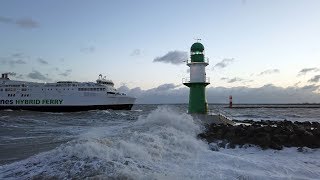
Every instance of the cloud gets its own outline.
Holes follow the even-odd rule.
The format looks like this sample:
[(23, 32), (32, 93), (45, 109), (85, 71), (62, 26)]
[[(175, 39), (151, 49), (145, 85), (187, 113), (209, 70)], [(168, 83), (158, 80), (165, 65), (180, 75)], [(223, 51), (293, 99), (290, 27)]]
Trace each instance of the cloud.
[(17, 27), (28, 29), (40, 27), (39, 26), (38, 22), (30, 18), (15, 19), (7, 17), (1, 16), (0, 17), (0, 23), (7, 24), (11, 24), (19, 26)]
[(248, 80), (237, 77), (231, 78), (231, 79), (226, 77), (223, 77), (219, 79), (225, 81), (228, 83), (242, 82), (245, 83), (251, 82), (254, 80)]
[(298, 75), (296, 76), (300, 76), (305, 75), (310, 72), (316, 72), (320, 71), (320, 69), (315, 67), (311, 68), (305, 68), (299, 71)]
[(231, 83), (243, 81), (243, 79), (235, 77), (236, 78), (233, 78), (229, 80), (228, 79), (228, 83)]
[[(320, 103), (320, 95), (315, 91), (319, 90), (320, 86), (315, 85), (311, 85), (302, 87), (289, 87), (285, 88), (276, 86), (272, 84), (268, 84), (261, 87), (256, 88), (252, 88), (243, 86), (230, 88), (222, 87), (210, 87), (206, 88), (207, 99), (208, 103), (227, 103), (229, 95), (232, 95), (234, 99), (234, 103), (303, 103), (307, 102), (312, 103)], [(170, 84), (165, 84), (154, 88), (146, 90), (144, 90), (139, 87), (133, 88), (131, 89), (126, 86), (121, 86), (118, 90), (126, 93), (129, 95), (137, 97), (137, 104), (167, 104), (184, 103), (188, 103), (189, 97), (189, 88), (182, 86), (179, 89), (178, 85)], [(166, 87), (168, 88), (161, 88)]]
[(26, 75), (28, 76), (27, 77), (32, 79), (44, 81), (50, 81), (51, 79), (46, 77), (46, 76), (40, 73), (39, 71), (33, 70), (34, 71), (30, 73)]
[(28, 64), (25, 62), (27, 61), (21, 60), (27, 58), (27, 56), (26, 56), (22, 53), (14, 53), (12, 54), (7, 57), (0, 57), (0, 64), (7, 65), (7, 64), (11, 66), (12, 67), (14, 67), (16, 65)]
[(48, 62), (41, 58), (38, 58), (37, 60), (40, 64), (44, 65), (48, 65)]
[(171, 83), (167, 84), (163, 84), (153, 89), (156, 91), (165, 91), (176, 88), (177, 87), (179, 87), (179, 85), (175, 85)]
[(314, 91), (318, 90), (320, 86), (318, 85), (313, 85), (315, 84), (311, 85), (308, 85), (301, 87), (301, 89)]
[(81, 52), (86, 53), (92, 53), (96, 51), (94, 50), (96, 50), (94, 46), (88, 46), (90, 47), (85, 47), (80, 49)]
[(24, 76), (21, 74), (19, 74), (15, 76), (16, 77), (14, 78), (19, 80), (20, 79), (24, 79)]
[[(182, 100), (187, 97), (187, 88), (176, 88), (180, 86), (181, 85), (176, 85), (172, 83), (167, 83), (169, 84), (164, 84), (160, 85), (157, 87), (146, 90), (142, 90), (140, 87), (136, 87), (131, 89), (124, 85), (118, 88), (119, 91), (138, 98), (138, 103), (142, 103), (151, 104), (157, 102), (155, 103), (163, 104), (171, 102), (178, 102)], [(181, 92), (179, 91), (182, 90)]]
[(0, 23), (8, 23), (6, 24), (11, 23), (14, 21), (10, 18), (5, 17), (1, 16), (0, 16)]
[(307, 81), (310, 82), (315, 83), (320, 82), (320, 75), (316, 75), (309, 80)]
[(278, 69), (269, 69), (267, 70), (266, 70), (258, 74), (259, 76), (272, 74), (276, 73), (280, 73), (280, 70)]
[(224, 68), (230, 64), (230, 63), (234, 61), (234, 58), (226, 58), (224, 59), (220, 62), (219, 62), (213, 66), (213, 70), (217, 68)]
[(11, 57), (14, 58), (22, 58), (26, 57), (23, 53), (19, 52), (21, 53), (15, 53), (11, 54)]
[(9, 72), (9, 76), (15, 77), (13, 78), (19, 80), (20, 79), (24, 79), (24, 76), (22, 74), (18, 74), (14, 72)]
[(141, 51), (140, 49), (134, 49), (130, 55), (131, 56), (140, 56), (142, 52)]
[(64, 72), (59, 74), (61, 76), (62, 76), (66, 77), (70, 75), (72, 71), (72, 69), (69, 69)]
[(13, 66), (18, 65), (26, 64), (26, 61), (20, 59), (16, 60), (10, 60), (6, 59), (4, 60), (0, 60), (0, 63), (6, 65), (4, 64), (8, 64), (13, 67)]
[(175, 50), (177, 51), (171, 51), (166, 54), (165, 55), (160, 57), (156, 57), (153, 61), (154, 62), (159, 62), (170, 63), (176, 65), (183, 64), (188, 58), (188, 53), (183, 51), (179, 51)]
[(19, 27), (24, 28), (37, 28), (39, 26), (37, 22), (30, 18), (26, 18), (24, 19), (19, 19), (15, 21), (17, 22), (15, 22)]
[(296, 83), (293, 85), (296, 87), (302, 82), (300, 81)]

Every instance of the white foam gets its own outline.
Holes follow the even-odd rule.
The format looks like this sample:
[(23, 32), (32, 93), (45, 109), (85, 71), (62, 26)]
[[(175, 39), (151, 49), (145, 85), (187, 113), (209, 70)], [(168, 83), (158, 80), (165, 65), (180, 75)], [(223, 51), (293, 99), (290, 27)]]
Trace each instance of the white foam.
[(131, 111), (138, 112), (142, 112), (144, 110), (138, 109), (134, 110), (129, 110)]
[(187, 114), (181, 114), (167, 107), (160, 107), (149, 114), (145, 117), (141, 116), (136, 122), (114, 126), (93, 128), (83, 134), (76, 140), (62, 145), (54, 150), (36, 155), (25, 160), (6, 165), (0, 167), (0, 179), (9, 177), (19, 179), (35, 178), (36, 177), (45, 179), (51, 177), (71, 179), (70, 178), (82, 179), (86, 177), (107, 178), (113, 177), (117, 178), (150, 179), (291, 179), (317, 179), (320, 175), (320, 150), (311, 150), (298, 153), (295, 148), (288, 148), (281, 151), (268, 150), (264, 151), (257, 148), (237, 149), (221, 149), (217, 151), (211, 151), (206, 143), (196, 138), (197, 133), (201, 132), (201, 127)]

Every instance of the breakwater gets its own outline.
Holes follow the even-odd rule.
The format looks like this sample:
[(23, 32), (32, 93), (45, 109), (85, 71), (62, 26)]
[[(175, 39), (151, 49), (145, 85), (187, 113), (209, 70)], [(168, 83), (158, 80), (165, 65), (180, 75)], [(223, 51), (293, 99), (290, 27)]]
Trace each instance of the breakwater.
[(216, 142), (218, 146), (222, 147), (233, 148), (237, 145), (241, 147), (246, 144), (259, 146), (263, 149), (268, 149), (268, 148), (280, 150), (284, 147), (299, 147), (320, 148), (320, 123), (316, 122), (293, 122), (285, 120), (286, 121), (259, 121), (246, 120), (242, 121), (236, 121), (238, 124), (234, 126), (233, 125), (215, 124), (211, 124), (207, 127), (206, 131), (198, 135), (198, 137), (205, 140), (209, 143)]

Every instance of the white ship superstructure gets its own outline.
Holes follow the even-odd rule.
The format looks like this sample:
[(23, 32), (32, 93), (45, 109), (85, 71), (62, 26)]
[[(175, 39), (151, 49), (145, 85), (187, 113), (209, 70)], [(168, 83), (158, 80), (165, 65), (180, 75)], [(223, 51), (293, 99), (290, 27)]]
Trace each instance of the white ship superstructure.
[(121, 109), (130, 110), (134, 103), (136, 98), (127, 96), (126, 94), (119, 92), (114, 88), (114, 83), (101, 75), (99, 77), (95, 82), (60, 81), (55, 83), (41, 83), (21, 81), (11, 80), (8, 78), (9, 73), (3, 73), (0, 79), (0, 109), (10, 109), (17, 110), (15, 109), (42, 111), (78, 111), (98, 109)]

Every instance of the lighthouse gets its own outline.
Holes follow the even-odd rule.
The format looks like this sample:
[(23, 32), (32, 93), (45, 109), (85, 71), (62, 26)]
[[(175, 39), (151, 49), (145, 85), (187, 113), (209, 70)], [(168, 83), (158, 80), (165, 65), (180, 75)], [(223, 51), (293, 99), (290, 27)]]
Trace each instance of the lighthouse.
[(189, 103), (188, 112), (191, 114), (207, 114), (208, 108), (207, 109), (206, 95), (205, 90), (206, 86), (210, 84), (209, 80), (210, 79), (206, 77), (206, 73), (205, 69), (208, 64), (209, 64), (208, 59), (205, 59), (204, 50), (204, 46), (199, 42), (195, 42), (191, 47), (190, 52), (191, 60), (187, 60), (187, 64), (190, 68), (190, 78), (187, 78), (183, 79), (183, 84), (189, 87), (190, 88), (189, 99)]

